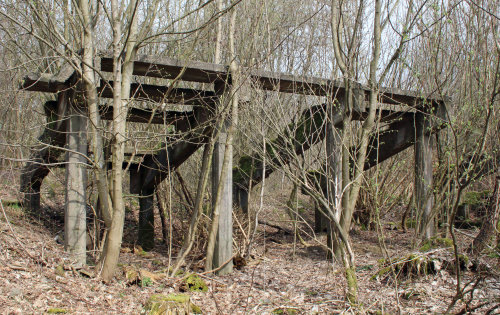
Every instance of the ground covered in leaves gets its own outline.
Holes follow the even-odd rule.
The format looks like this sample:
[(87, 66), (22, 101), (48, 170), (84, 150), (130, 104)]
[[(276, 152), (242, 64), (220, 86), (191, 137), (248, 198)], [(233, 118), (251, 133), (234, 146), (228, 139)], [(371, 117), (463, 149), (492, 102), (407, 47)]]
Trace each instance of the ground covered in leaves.
[[(188, 293), (192, 301), (205, 314), (299, 314), (361, 312), (378, 314), (411, 313), (443, 313), (456, 293), (456, 277), (452, 269), (442, 265), (450, 261), (443, 258), (437, 270), (412, 277), (403, 275), (399, 281), (394, 281), (394, 276), (381, 276), (384, 257), (403, 257), (410, 254), (413, 231), (404, 232), (390, 224), (383, 226), (386, 255), (382, 253), (377, 232), (356, 229), (351, 233), (357, 264), (360, 306), (355, 310), (344, 301), (344, 277), (340, 265), (326, 259), (326, 253), (320, 242), (326, 243), (325, 235), (321, 235), (314, 239), (305, 237), (307, 246), (295, 240), (293, 236), (270, 226), (262, 226), (258, 231), (251, 257), (245, 261), (245, 266), (229, 275), (221, 276), (202, 273), (203, 261), (198, 261), (200, 253), (194, 253), (188, 270), (184, 270), (173, 276), (169, 275), (169, 258), (166, 254), (168, 246), (162, 245), (155, 251), (147, 253), (130, 243), (125, 243), (120, 259), (120, 271), (115, 281), (105, 284), (91, 276), (94, 270), (90, 267), (82, 271), (73, 269), (62, 245), (57, 242), (62, 226), (56, 215), (38, 219), (27, 215), (17, 205), (5, 206), (5, 212), (0, 213), (0, 308), (4, 314), (49, 313), (73, 313), (139, 314), (150, 297), (156, 294)], [(479, 271), (463, 271), (462, 284), (481, 278), (474, 291), (471, 307), (482, 306), (472, 313), (499, 312), (491, 308), (500, 303), (500, 281), (492, 270), (499, 271), (495, 260), (491, 258), (489, 273), (479, 277)], [(276, 206), (271, 204), (263, 212), (263, 219), (291, 231), (291, 223)], [(194, 279), (202, 279), (207, 286), (191, 291), (185, 280), (191, 274), (195, 274)], [(458, 234), (461, 248), (470, 243), (474, 231), (468, 230)], [(438, 246), (429, 250), (434, 255), (449, 257), (449, 248)], [(458, 301), (452, 313), (463, 311), (464, 301)]]

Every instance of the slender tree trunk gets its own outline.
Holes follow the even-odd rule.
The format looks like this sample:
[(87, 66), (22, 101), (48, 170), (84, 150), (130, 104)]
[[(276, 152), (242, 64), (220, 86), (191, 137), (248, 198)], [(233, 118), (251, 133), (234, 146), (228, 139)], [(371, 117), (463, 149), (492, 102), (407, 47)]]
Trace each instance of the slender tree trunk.
[(102, 136), (100, 132), (101, 127), (101, 121), (98, 109), (97, 81), (95, 77), (93, 67), (99, 67), (94, 62), (95, 58), (93, 40), (93, 28), (88, 5), (88, 1), (79, 1), (79, 5), (83, 22), (83, 38), (82, 75), (84, 86), (85, 99), (88, 109), (90, 121), (90, 130), (93, 154), (94, 156), (94, 170), (96, 173), (98, 193), (100, 205), (102, 212), (104, 221), (107, 227), (111, 225), (112, 211), (112, 206), (108, 188)]
[(495, 228), (499, 219), (500, 211), (500, 175), (497, 175), (495, 182), (495, 187), (485, 215), (483, 221), (481, 228), (478, 234), (473, 241), (468, 250), (473, 256), (477, 256), (481, 253), (483, 249), (487, 247), (488, 243), (493, 237), (495, 233)]
[(130, 94), (130, 86), (132, 77), (134, 61), (137, 48), (137, 19), (135, 15), (131, 15), (135, 12), (136, 1), (131, 1), (127, 10), (130, 15), (130, 22), (128, 38), (125, 49), (125, 56), (122, 61), (120, 42), (121, 36), (121, 26), (118, 14), (118, 4), (116, 0), (111, 1), (113, 20), (113, 51), (114, 63), (113, 76), (114, 80), (113, 103), (114, 108), (113, 115), (113, 135), (114, 139), (112, 157), (112, 188), (113, 215), (110, 228), (107, 237), (103, 254), (104, 258), (103, 260), (102, 275), (104, 281), (109, 281), (113, 277), (118, 260), (121, 246), (125, 215), (123, 199), (123, 173), (122, 166), (124, 159), (124, 150), (126, 139), (126, 119)]

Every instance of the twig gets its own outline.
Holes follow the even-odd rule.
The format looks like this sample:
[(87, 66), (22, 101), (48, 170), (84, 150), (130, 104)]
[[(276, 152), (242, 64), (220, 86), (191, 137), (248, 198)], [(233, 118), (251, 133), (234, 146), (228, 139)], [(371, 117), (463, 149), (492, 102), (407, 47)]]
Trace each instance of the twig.
[(228, 285), (224, 283), (215, 279), (199, 273), (197, 273), (195, 274), (201, 277), (210, 281), (213, 281), (221, 285), (226, 286)]
[(223, 263), (223, 264), (216, 268), (199, 274), (200, 275), (204, 275), (216, 272), (223, 268), (226, 265), (231, 261), (233, 260), (233, 258), (238, 254), (234, 254), (227, 260)]
[(274, 224), (268, 222), (261, 219), (259, 219), (258, 222), (260, 224), (266, 225), (279, 230), (284, 232), (285, 234), (290, 235), (292, 234), (292, 232), (286, 229)]
[[(219, 271), (221, 269), (233, 259), (236, 255), (235, 253), (233, 256), (232, 256), (220, 266), (214, 269), (200, 273), (193, 273), (202, 277), (206, 276), (205, 275)], [(188, 273), (188, 274), (182, 277), (176, 281), (174, 282), (178, 282), (183, 281), (183, 280), (188, 278), (191, 274)], [(213, 280), (212, 278), (211, 280)]]
[(3, 205), (2, 199), (0, 197), (0, 206), (2, 210), (4, 216), (11, 232), (13, 236), (16, 241), (29, 257), (38, 263), (44, 265), (42, 266), (46, 266), (47, 264), (47, 262), (45, 260), (41, 259), (35, 257), (31, 254), (29, 252), (22, 243), (17, 236), (14, 231), (9, 221), (4, 208)]

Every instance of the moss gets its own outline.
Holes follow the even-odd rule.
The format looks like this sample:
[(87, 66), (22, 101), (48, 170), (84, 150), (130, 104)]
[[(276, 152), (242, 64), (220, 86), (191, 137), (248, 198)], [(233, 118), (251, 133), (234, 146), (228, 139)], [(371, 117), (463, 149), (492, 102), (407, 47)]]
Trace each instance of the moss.
[(425, 252), (429, 251), (432, 247), (431, 243), (429, 240), (427, 241), (420, 247), (419, 251), (424, 252)]
[(189, 301), (190, 300), (190, 296), (186, 294), (171, 294), (167, 295), (155, 294), (157, 295), (153, 295), (150, 299), (152, 301), (160, 302), (165, 301), (170, 301), (180, 303), (185, 303)]
[(161, 314), (165, 314), (170, 312), (175, 313), (181, 313), (179, 312), (174, 312), (177, 310), (182, 310), (186, 313), (193, 312), (191, 313), (200, 314), (202, 313), (201, 309), (197, 306), (190, 302), (190, 296), (186, 294), (168, 294), (170, 295), (155, 294), (150, 297), (146, 303), (143, 313), (151, 315)]
[(65, 275), (65, 273), (63, 265), (58, 265), (55, 270), (55, 274), (59, 276), (64, 277)]
[(351, 305), (357, 305), (357, 295), (358, 287), (356, 275), (355, 270), (356, 269), (352, 267), (350, 268), (346, 268), (345, 273), (348, 289), (347, 295), (347, 299)]
[(398, 224), (395, 222), (391, 222), (393, 221), (387, 223), (389, 226), (391, 230), (397, 230), (398, 228)]
[(197, 314), (202, 314), (201, 308), (196, 305), (192, 303), (191, 304), (191, 309), (192, 313)]
[(300, 121), (296, 124), (289, 124), (289, 130), (295, 130), (294, 139), (295, 145), (302, 145), (308, 141), (311, 137), (311, 135), (318, 133), (318, 129), (323, 125), (325, 116), (324, 111), (319, 109), (314, 112), (312, 116), (310, 110), (308, 110), (302, 114)]
[(150, 297), (147, 302), (145, 306), (145, 313), (151, 315), (162, 314), (167, 313), (168, 309), (175, 308), (183, 307), (183, 304), (187, 304), (189, 300), (189, 295), (178, 294), (178, 295), (174, 294), (166, 295), (157, 294)]
[(198, 276), (194, 274), (190, 274), (184, 281), (188, 291), (195, 292), (197, 291), (200, 292), (205, 292), (209, 289), (208, 288), (205, 282), (205, 281)]
[(68, 310), (63, 308), (50, 308), (45, 312), (48, 314), (61, 314), (68, 313)]
[(125, 270), (125, 276), (129, 284), (130, 283), (135, 283), (139, 280), (140, 276), (138, 270), (132, 267), (127, 267)]
[(283, 315), (287, 314), (288, 315), (293, 315), (298, 314), (298, 310), (293, 308), (277, 308), (272, 311), (271, 314), (276, 314)]
[(406, 227), (413, 228), (414, 228), (418, 225), (417, 224), (416, 220), (412, 219), (407, 219), (405, 223)]
[(377, 280), (378, 278), (387, 274), (391, 271), (391, 267), (385, 267), (381, 269), (376, 273), (370, 277), (370, 280)]
[(453, 241), (448, 238), (444, 238), (434, 237), (424, 242), (422, 246), (419, 248), (420, 252), (426, 252), (432, 249), (439, 248), (449, 248), (453, 247)]
[(500, 254), (496, 252), (491, 252), (486, 255), (490, 258), (500, 258)]
[(153, 284), (153, 280), (149, 277), (143, 277), (140, 282), (140, 286), (143, 287), (147, 287), (152, 285)]
[(473, 206), (481, 206), (486, 204), (488, 196), (492, 193), (488, 190), (483, 190), (485, 191), (470, 191), (465, 193), (462, 199), (462, 204), (465, 204)]
[(461, 267), (467, 267), (469, 264), (470, 260), (468, 256), (464, 254), (459, 254), (458, 256), (459, 262)]
[(233, 181), (234, 181), (241, 184), (245, 182), (253, 172), (255, 167), (254, 165), (253, 158), (249, 156), (244, 156), (239, 159), (238, 166), (233, 168)]

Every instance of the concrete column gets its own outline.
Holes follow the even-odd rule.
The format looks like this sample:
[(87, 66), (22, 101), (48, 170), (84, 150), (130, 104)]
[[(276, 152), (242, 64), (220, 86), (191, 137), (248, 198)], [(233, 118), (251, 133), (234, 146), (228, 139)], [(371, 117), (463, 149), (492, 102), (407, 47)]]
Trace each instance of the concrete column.
[[(232, 191), (233, 187), (232, 173), (233, 165), (233, 151), (232, 144), (228, 145), (229, 160), (228, 171), (225, 178), (220, 178), (222, 169), (224, 156), (226, 148), (227, 130), (229, 126), (229, 121), (225, 121), (219, 133), (214, 149), (212, 165), (212, 195), (214, 199), (217, 193), (217, 189), (220, 180), (224, 181), (224, 185), (218, 210), (219, 214), (219, 220), (213, 260), (213, 268), (217, 268), (231, 258), (233, 254), (232, 249), (232, 215), (233, 195)], [(233, 265), (231, 260), (217, 274), (226, 274), (232, 272)], [(221, 88), (216, 86), (216, 91), (220, 92)]]
[(85, 109), (83, 109), (73, 102), (71, 102), (69, 112), (69, 126), (67, 135), (66, 172), (65, 222), (65, 250), (71, 253), (75, 262), (75, 266), (80, 267), (86, 264), (86, 197), (87, 175), (86, 165), (87, 161), (87, 120)]
[(150, 251), (155, 247), (154, 212), (154, 189), (146, 190), (147, 191), (141, 190), (139, 198), (139, 202), (140, 208), (139, 213), (138, 242), (145, 251)]
[(332, 122), (336, 114), (341, 113), (341, 105), (335, 105), (332, 100), (332, 105), (328, 107), (329, 113), (328, 111), (329, 120), (327, 126), (326, 141), (327, 159), (327, 178), (325, 182), (322, 186), (337, 220), (340, 220), (342, 208), (342, 137), (343, 127), (336, 129)]
[[(345, 106), (343, 100), (340, 100), (340, 104), (332, 100), (331, 104), (328, 108), (328, 114), (329, 120), (327, 124), (326, 143), (327, 159), (327, 165), (326, 169), (327, 175), (324, 193), (329, 200), (330, 210), (336, 219), (340, 222), (342, 211), (342, 136), (343, 128), (336, 129), (333, 123), (336, 114), (341, 114), (344, 107)], [(334, 249), (336, 255), (337, 255), (338, 247), (337, 240), (333, 238), (333, 222), (330, 216), (327, 226), (327, 246)], [(329, 253), (327, 258), (331, 258)]]
[(429, 219), (431, 218), (434, 203), (433, 188), (432, 149), (432, 135), (430, 131), (431, 124), (430, 117), (424, 113), (418, 112), (415, 116), (416, 135), (415, 146), (415, 197), (417, 212), (421, 219), (419, 229), (420, 235), (425, 239), (431, 238), (435, 234), (434, 221)]

